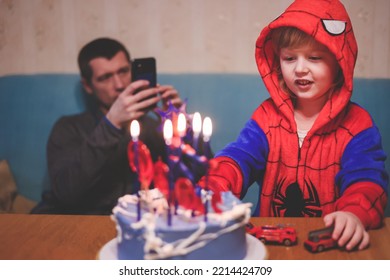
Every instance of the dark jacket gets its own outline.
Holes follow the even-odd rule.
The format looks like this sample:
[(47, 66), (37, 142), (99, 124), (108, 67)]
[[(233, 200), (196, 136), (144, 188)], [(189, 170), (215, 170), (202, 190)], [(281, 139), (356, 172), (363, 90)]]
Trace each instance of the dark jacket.
[[(131, 138), (129, 132), (115, 128), (102, 114), (91, 111), (76, 115), (62, 117), (54, 125), (47, 144), (47, 158), (51, 189), (44, 192), (42, 201), (31, 213), (76, 214), (110, 214), (112, 209), (116, 205), (118, 197), (134, 192), (135, 174), (130, 170), (127, 155), (127, 146)], [(159, 121), (148, 115), (140, 119), (141, 131), (140, 140), (144, 142), (150, 150), (154, 161), (160, 155), (158, 151), (164, 151), (164, 143), (162, 135), (159, 129)]]

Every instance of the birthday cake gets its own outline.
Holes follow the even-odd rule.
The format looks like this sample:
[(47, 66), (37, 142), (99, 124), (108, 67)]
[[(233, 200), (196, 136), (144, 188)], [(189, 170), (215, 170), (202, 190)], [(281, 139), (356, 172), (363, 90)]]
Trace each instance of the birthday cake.
[[(147, 146), (138, 139), (140, 127), (137, 123), (131, 125), (131, 132), (132, 140), (128, 146), (128, 156), (130, 168), (138, 175), (137, 193), (119, 198), (117, 206), (113, 210), (112, 218), (115, 222), (117, 231), (115, 258), (124, 260), (137, 259), (244, 259), (248, 254), (247, 250), (248, 246), (245, 226), (249, 221), (251, 204), (243, 203), (230, 192), (212, 192), (207, 185), (207, 175), (210, 170), (219, 166), (211, 159), (209, 143), (211, 132), (211, 122), (207, 123), (206, 118), (204, 124), (202, 149), (200, 153), (198, 140), (200, 133), (196, 120), (183, 111), (177, 110), (171, 106), (168, 112), (163, 112), (164, 134), (167, 155), (165, 159), (161, 159), (153, 163)], [(199, 178), (206, 178), (202, 184), (198, 185)], [(193, 123), (189, 125), (191, 118)]]
[[(118, 204), (113, 211), (113, 218), (116, 222), (117, 228), (117, 258), (125, 260), (135, 259), (139, 260), (146, 259), (189, 259), (193, 260), (206, 259), (244, 259), (247, 254), (247, 249), (245, 228), (250, 216), (249, 205), (242, 203), (229, 192), (221, 193), (220, 213), (211, 211), (203, 215), (193, 215), (192, 212), (179, 206), (171, 218), (171, 224), (168, 224), (166, 211), (158, 212), (157, 207), (166, 208), (166, 200), (156, 188), (138, 196), (134, 195), (127, 195), (119, 199)], [(137, 219), (138, 198), (142, 200), (141, 219)]]

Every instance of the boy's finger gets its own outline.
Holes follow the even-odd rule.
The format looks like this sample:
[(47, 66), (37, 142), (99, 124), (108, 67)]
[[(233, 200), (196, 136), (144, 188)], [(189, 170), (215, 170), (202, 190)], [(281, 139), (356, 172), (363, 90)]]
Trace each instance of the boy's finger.
[(363, 237), (363, 232), (358, 229), (356, 229), (351, 238), (348, 242), (348, 243), (345, 247), (348, 251), (352, 250), (362, 241)]
[(360, 244), (359, 243), (359, 248), (357, 249), (362, 250), (368, 247), (370, 242), (369, 232), (365, 231), (363, 233), (363, 238)]
[(323, 222), (324, 221), (326, 227), (331, 226), (333, 224), (334, 220), (334, 214), (332, 213), (327, 215), (323, 218)]

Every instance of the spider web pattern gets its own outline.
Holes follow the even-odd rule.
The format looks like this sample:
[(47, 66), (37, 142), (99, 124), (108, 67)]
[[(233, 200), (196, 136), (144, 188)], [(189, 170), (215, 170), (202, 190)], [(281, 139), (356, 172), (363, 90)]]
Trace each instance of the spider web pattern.
[(283, 216), (289, 208), (287, 191), (292, 189), (291, 185), (295, 184), (300, 188), (294, 192), (301, 193), (295, 196), (299, 211), (295, 216), (316, 216), (333, 211), (335, 202), (339, 196), (339, 190), (335, 183), (334, 179), (341, 167), (341, 158), (346, 147), (354, 136), (373, 125), (368, 113), (358, 106), (352, 103), (347, 106), (344, 111), (322, 128), (307, 136), (302, 147), (299, 148), (298, 139), (295, 131), (288, 125), (288, 121), (281, 115), (272, 100), (268, 100), (259, 107), (253, 116), (266, 135), (270, 149), (267, 161), (266, 171), (262, 187), (261, 200), (262, 210), (265, 215), (278, 216)]

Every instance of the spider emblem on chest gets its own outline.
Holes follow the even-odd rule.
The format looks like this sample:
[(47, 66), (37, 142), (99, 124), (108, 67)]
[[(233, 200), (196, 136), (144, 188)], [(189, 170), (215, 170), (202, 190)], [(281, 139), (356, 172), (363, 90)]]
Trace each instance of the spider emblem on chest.
[(284, 178), (276, 185), (275, 190), (273, 196), (273, 201), (272, 205), (274, 216), (281, 217), (279, 216), (292, 217), (301, 217), (305, 216), (316, 217), (320, 217), (322, 214), (321, 206), (317, 190), (313, 183), (309, 179), (308, 183), (305, 179), (305, 193), (303, 193), (298, 183), (296, 182), (289, 184), (286, 188), (285, 184), (286, 178)]

